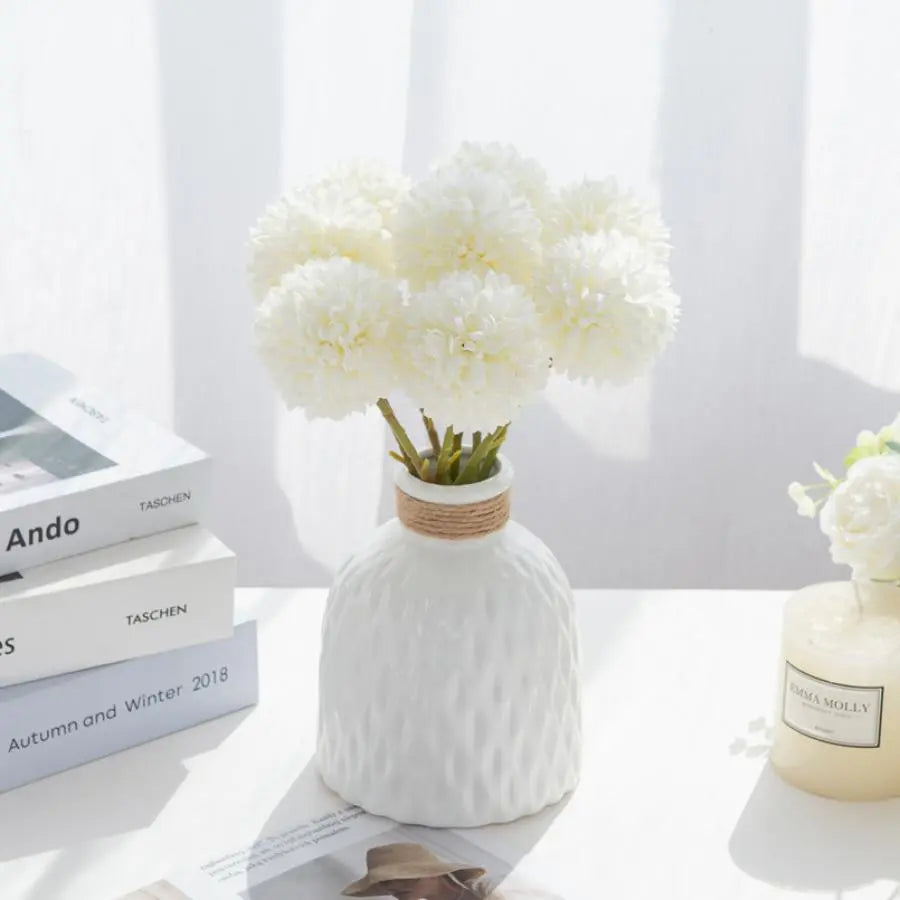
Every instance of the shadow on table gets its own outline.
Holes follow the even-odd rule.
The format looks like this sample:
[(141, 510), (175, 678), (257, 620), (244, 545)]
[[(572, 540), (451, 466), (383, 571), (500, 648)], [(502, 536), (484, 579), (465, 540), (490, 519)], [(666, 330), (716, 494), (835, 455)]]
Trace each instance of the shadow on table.
[[(555, 805), (533, 815), (508, 824), (456, 830), (434, 829), (415, 826), (403, 829), (398, 835), (389, 828), (379, 836), (361, 837), (360, 841), (311, 863), (316, 867), (315, 877), (325, 878), (330, 889), (340, 881), (340, 889), (365, 872), (366, 848), (398, 840), (409, 841), (411, 833), (419, 841), (456, 861), (481, 865), (502, 875), (514, 871), (520, 862), (539, 841), (568, 803), (568, 796)], [(276, 835), (345, 805), (342, 800), (325, 786), (320, 777), (313, 756), (259, 831), (257, 841)], [(242, 895), (247, 900), (274, 900), (297, 895), (289, 890), (290, 872), (275, 879), (252, 886)], [(502, 868), (498, 870), (493, 861), (502, 862)]]
[(844, 803), (807, 794), (787, 785), (766, 765), (737, 823), (729, 844), (730, 854), (735, 864), (750, 876), (773, 885), (795, 889), (837, 892), (881, 880), (900, 880), (900, 800), (875, 803)]
[(252, 710), (247, 709), (50, 777), (0, 795), (0, 860), (9, 860), (62, 848), (70, 848), (90, 841), (145, 828), (156, 819), (187, 775), (186, 760), (214, 749), (234, 731)]

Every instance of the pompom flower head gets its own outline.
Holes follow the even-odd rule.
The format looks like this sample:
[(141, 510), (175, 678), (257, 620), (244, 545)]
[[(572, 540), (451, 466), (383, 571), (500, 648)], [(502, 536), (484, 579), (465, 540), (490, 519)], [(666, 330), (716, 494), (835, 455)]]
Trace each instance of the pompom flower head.
[(312, 259), (340, 256), (369, 265), (389, 275), (393, 268), (391, 236), (388, 226), (395, 214), (398, 202), (409, 187), (405, 179), (386, 168), (369, 164), (354, 164), (333, 169), (317, 182), (290, 192), (268, 207), (251, 230), (249, 271), (252, 288), (257, 300), (261, 300), (269, 289), (277, 285), (284, 274), (300, 264)]
[(549, 359), (541, 337), (539, 318), (533, 302), (523, 289), (507, 277), (490, 272), (483, 275), (466, 271), (452, 273), (412, 296), (405, 312), (404, 370), (403, 383), (407, 394), (434, 419), (452, 424), (456, 430), (491, 430), (510, 421), (524, 404), (543, 388), (548, 376)]
[(303, 407), (311, 416), (338, 419), (352, 412), (361, 411), (389, 392), (395, 381), (395, 325), (401, 301), (398, 285), (370, 267), (344, 258), (313, 259), (289, 271), (257, 307), (254, 328), (257, 349), (263, 362), (289, 408)]
[(412, 288), (420, 288), (456, 270), (467, 270), (482, 274), (493, 272), (509, 276), (511, 280), (528, 285), (540, 258), (541, 223), (528, 201), (516, 193), (505, 178), (497, 174), (476, 169), (466, 170), (454, 166), (439, 169), (414, 186), (398, 209), (394, 231), (395, 253), (398, 274), (408, 279)]
[(623, 383), (645, 373), (673, 337), (680, 303), (669, 287), (668, 271), (645, 245), (618, 232), (593, 234), (583, 233), (564, 239), (548, 251), (536, 289), (536, 295), (544, 330), (552, 350), (554, 368), (574, 378)]
[(321, 180), (321, 185), (337, 187), (347, 196), (359, 198), (375, 207), (381, 216), (382, 224), (389, 229), (391, 225), (399, 204), (409, 191), (410, 181), (407, 177), (381, 163), (369, 160), (360, 160), (339, 163), (328, 170)]
[(435, 171), (477, 171), (498, 176), (507, 184), (512, 194), (526, 200), (540, 219), (550, 212), (553, 195), (548, 183), (546, 172), (536, 160), (524, 156), (512, 145), (495, 142), (483, 143), (463, 142), (455, 152), (435, 166)]
[(604, 180), (585, 179), (561, 189), (550, 213), (546, 228), (545, 243), (550, 244), (579, 233), (617, 232), (635, 239), (662, 261), (668, 260), (670, 248), (670, 234), (657, 209), (640, 201), (636, 195), (619, 187), (615, 179), (609, 178)]

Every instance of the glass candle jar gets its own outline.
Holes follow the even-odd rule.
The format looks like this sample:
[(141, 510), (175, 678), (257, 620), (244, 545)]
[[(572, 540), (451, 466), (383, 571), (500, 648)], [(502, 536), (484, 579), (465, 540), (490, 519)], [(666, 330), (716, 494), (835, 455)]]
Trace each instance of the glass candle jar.
[(794, 786), (822, 796), (845, 800), (875, 800), (900, 796), (900, 588), (895, 584), (857, 581), (819, 584), (800, 589), (787, 600), (784, 613), (780, 681), (771, 760), (779, 775)]

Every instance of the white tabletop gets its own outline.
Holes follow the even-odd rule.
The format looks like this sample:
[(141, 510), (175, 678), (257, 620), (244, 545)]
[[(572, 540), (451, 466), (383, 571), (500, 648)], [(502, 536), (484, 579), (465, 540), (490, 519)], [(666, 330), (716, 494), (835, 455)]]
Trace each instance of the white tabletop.
[[(773, 704), (782, 594), (766, 592), (664, 591), (582, 591), (578, 593), (585, 687), (586, 763), (582, 784), (567, 802), (523, 822), (477, 830), (472, 839), (508, 858), (512, 850), (525, 868), (569, 900), (728, 900), (806, 896), (880, 900), (900, 897), (900, 801), (866, 805), (844, 804), (807, 796), (781, 783), (766, 763)], [(235, 714), (0, 796), (0, 897), (11, 900), (110, 900), (174, 869), (309, 817), (310, 811), (332, 800), (316, 778), (313, 764), (317, 657), (323, 590), (241, 590), (242, 599), (263, 611), (260, 634), (261, 703), (254, 711)]]

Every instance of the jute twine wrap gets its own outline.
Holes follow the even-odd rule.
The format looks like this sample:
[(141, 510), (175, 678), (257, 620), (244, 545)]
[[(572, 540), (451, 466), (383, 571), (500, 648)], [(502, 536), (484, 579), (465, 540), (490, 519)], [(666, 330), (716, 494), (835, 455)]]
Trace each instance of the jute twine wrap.
[(452, 540), (458, 540), (481, 537), (500, 530), (510, 517), (510, 493), (508, 489), (493, 497), (482, 501), (459, 505), (443, 504), (425, 501), (411, 496), (396, 486), (396, 506), (399, 519), (405, 526), (422, 535)]

